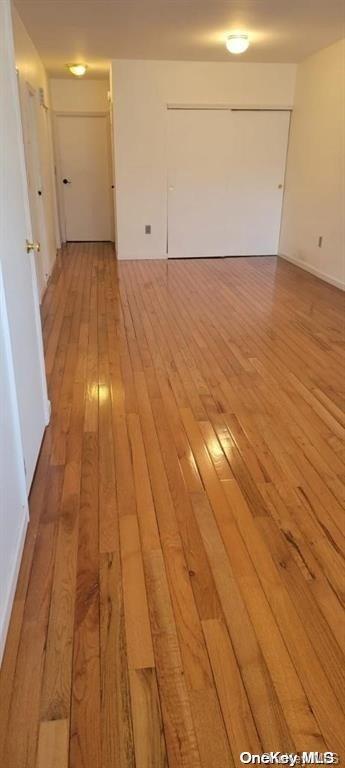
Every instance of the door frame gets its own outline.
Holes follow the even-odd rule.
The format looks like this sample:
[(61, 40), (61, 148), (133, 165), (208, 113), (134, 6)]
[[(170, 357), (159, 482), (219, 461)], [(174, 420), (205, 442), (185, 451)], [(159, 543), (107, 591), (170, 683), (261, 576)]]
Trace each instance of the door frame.
[[(55, 153), (55, 176), (59, 219), (61, 243), (67, 243), (66, 232), (66, 222), (63, 192), (60, 182), (62, 174), (62, 169), (61, 155), (59, 143), (57, 122), (59, 117), (80, 117), (84, 118), (91, 117), (97, 117), (106, 118), (107, 124), (107, 141), (109, 164), (109, 177), (113, 180), (113, 162), (111, 136), (111, 120), (109, 111), (70, 111), (58, 110), (53, 112), (53, 137)], [(109, 194), (111, 217), (110, 225), (113, 241), (115, 242), (114, 202), (113, 189), (109, 189)]]

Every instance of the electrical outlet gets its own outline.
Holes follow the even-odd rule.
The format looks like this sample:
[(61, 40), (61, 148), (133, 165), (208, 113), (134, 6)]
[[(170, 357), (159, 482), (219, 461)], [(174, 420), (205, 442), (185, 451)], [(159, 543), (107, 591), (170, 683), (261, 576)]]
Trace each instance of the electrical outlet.
[(318, 241), (318, 247), (321, 248), (323, 243), (323, 236), (319, 236)]
[(151, 225), (145, 225), (145, 234), (151, 234)]

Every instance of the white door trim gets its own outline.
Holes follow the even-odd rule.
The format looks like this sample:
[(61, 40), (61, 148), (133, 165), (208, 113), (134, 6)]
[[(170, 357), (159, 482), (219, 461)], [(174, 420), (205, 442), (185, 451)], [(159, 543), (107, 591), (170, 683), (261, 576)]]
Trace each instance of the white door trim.
[(55, 183), (57, 203), (59, 228), (59, 232), (61, 243), (62, 244), (66, 243), (66, 225), (64, 204), (62, 190), (59, 181), (62, 175), (61, 168), (61, 163), (60, 150), (58, 137), (57, 119), (61, 113), (53, 111), (52, 116), (52, 127), (54, 151), (55, 163)]

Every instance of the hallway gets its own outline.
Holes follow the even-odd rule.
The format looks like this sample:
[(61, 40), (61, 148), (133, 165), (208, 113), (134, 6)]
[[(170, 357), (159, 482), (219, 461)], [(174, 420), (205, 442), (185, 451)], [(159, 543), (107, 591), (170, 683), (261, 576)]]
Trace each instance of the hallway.
[(0, 680), (0, 765), (6, 768), (222, 768), (240, 765), (240, 752), (332, 750), (344, 754), (344, 671), (343, 564), (344, 446), (345, 426), (342, 397), (344, 385), (344, 305), (341, 291), (276, 258), (117, 262), (110, 244), (73, 244), (63, 250), (45, 296), (42, 311), (47, 376), (52, 409), (30, 497), (31, 516)]

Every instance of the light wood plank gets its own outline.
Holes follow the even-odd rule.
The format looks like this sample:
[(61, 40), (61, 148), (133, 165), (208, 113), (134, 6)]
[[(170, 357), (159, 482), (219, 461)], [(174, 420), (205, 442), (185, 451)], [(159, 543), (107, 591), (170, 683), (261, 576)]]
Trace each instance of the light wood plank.
[(69, 724), (67, 719), (63, 720), (47, 721), (40, 723), (38, 746), (37, 768), (68, 768), (69, 736)]
[(165, 744), (155, 670), (147, 668), (138, 670), (130, 670), (130, 677), (131, 698), (133, 711), (133, 718), (134, 738), (136, 750), (136, 768), (161, 768), (168, 765)]
[(137, 517), (133, 515), (127, 515), (120, 518), (120, 531), (122, 566), (126, 633), (128, 661), (129, 669), (136, 669), (154, 667), (154, 660), (151, 633), (148, 610), (144, 572), (142, 558)]

